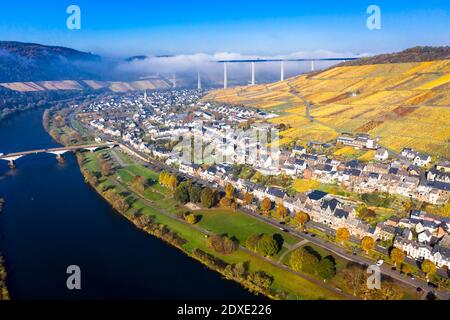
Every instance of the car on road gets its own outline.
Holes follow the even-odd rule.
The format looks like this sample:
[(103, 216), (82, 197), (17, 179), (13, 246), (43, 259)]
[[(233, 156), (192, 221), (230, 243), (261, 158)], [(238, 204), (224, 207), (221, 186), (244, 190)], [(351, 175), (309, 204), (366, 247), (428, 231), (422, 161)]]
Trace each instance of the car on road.
[(376, 265), (379, 266), (383, 265), (384, 261), (385, 260), (379, 259), (381, 260), (378, 260)]
[(421, 293), (423, 289), (419, 287), (418, 288), (417, 286), (416, 291), (420, 293), (420, 291)]

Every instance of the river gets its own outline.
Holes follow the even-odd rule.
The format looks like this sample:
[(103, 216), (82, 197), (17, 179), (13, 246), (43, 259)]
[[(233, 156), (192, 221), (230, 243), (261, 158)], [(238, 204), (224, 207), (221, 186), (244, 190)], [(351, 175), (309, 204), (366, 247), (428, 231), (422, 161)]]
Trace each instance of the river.
[[(65, 164), (60, 165), (52, 154), (28, 155), (17, 161), (17, 168), (11, 171), (4, 160), (0, 165), (0, 194), (6, 201), (4, 210), (0, 215), (0, 248), (6, 260), (6, 267), (8, 274), (7, 283), (12, 299), (255, 299), (256, 297), (234, 282), (225, 280), (219, 274), (208, 269), (182, 252), (139, 230), (113, 210), (95, 191), (85, 184), (74, 156), (67, 153)], [(42, 126), (42, 110), (33, 110), (12, 117), (0, 123), (0, 152), (5, 153), (58, 146), (45, 131)], [(66, 270), (69, 265), (78, 265), (81, 269), (81, 290), (68, 290), (66, 286), (67, 275)]]

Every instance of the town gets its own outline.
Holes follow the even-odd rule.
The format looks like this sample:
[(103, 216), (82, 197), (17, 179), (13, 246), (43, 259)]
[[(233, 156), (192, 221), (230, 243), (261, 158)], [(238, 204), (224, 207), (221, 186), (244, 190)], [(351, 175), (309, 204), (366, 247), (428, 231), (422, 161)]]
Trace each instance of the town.
[[(298, 212), (305, 212), (316, 226), (335, 232), (339, 229), (346, 229), (355, 240), (370, 236), (381, 245), (397, 247), (417, 261), (430, 260), (439, 268), (450, 268), (450, 219), (420, 209), (408, 208), (383, 220), (366, 218), (373, 216), (374, 212), (358, 198), (362, 195), (376, 195), (400, 198), (405, 203), (420, 203), (446, 210), (450, 195), (450, 163), (446, 158), (435, 162), (430, 155), (406, 148), (398, 155), (380, 146), (376, 138), (363, 134), (355, 135), (343, 134), (334, 141), (318, 147), (316, 143), (279, 148), (273, 138), (279, 126), (267, 120), (277, 116), (254, 108), (212, 103), (202, 100), (204, 92), (200, 90), (172, 90), (116, 95), (97, 98), (80, 106), (72, 106), (78, 121), (95, 135), (98, 143), (103, 139), (119, 141), (145, 157), (160, 161), (184, 174), (223, 188), (230, 184), (242, 195), (251, 193), (254, 197), (252, 203), (245, 205), (250, 210), (256, 210), (265, 199), (270, 199), (274, 207), (283, 207), (293, 219)], [(343, 146), (374, 151), (373, 160), (367, 161), (341, 159), (325, 151), (332, 146)], [(298, 192), (291, 185), (296, 181), (303, 183), (315, 182), (312, 187)], [(334, 192), (327, 192), (313, 187), (320, 184), (333, 187)], [(269, 138), (261, 139), (268, 133)]]

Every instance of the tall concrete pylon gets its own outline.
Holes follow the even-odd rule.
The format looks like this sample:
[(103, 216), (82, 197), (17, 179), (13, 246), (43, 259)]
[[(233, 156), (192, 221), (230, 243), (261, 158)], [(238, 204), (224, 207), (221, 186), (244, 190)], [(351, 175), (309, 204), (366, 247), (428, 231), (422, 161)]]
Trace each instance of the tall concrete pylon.
[(280, 77), (280, 81), (284, 81), (284, 70), (285, 72), (284, 68), (285, 67), (284, 65), (284, 61), (281, 61), (281, 66)]
[(173, 83), (173, 88), (176, 88), (176, 75), (174, 72), (173, 76), (172, 85)]
[(314, 72), (315, 71), (315, 67), (314, 60), (311, 60), (311, 72)]
[(202, 89), (201, 78), (199, 70), (198, 73), (198, 78), (197, 89), (200, 90)]
[(222, 63), (224, 64), (224, 89), (227, 89), (228, 85), (228, 81), (227, 68), (227, 64), (226, 62)]
[(255, 62), (251, 62), (252, 73), (251, 84), (251, 85), (255, 85)]

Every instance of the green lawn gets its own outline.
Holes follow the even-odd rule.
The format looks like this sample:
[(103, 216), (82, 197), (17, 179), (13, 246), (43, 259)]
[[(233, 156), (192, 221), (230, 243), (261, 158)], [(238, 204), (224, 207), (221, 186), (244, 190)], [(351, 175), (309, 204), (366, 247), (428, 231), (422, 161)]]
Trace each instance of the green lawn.
[(285, 242), (292, 245), (298, 242), (298, 239), (283, 231), (266, 223), (262, 222), (239, 211), (236, 211), (224, 209), (212, 209), (206, 210), (195, 211), (202, 216), (199, 225), (215, 233), (226, 233), (231, 237), (235, 237), (239, 240), (241, 244), (244, 244), (247, 238), (252, 235), (265, 233), (268, 234), (281, 234)]

